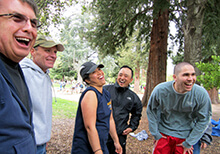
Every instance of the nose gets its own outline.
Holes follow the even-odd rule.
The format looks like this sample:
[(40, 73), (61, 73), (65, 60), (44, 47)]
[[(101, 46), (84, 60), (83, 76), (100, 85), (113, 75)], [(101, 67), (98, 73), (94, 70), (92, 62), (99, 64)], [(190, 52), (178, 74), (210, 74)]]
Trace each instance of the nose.
[(103, 72), (100, 68), (98, 71), (98, 74), (102, 74)]
[(191, 75), (189, 75), (188, 78), (188, 80), (191, 80), (189, 81), (193, 80), (193, 76)]
[(119, 78), (124, 79), (125, 79), (125, 76), (123, 75)]
[(51, 51), (50, 54), (53, 58), (57, 58), (57, 55), (55, 51)]
[(31, 33), (36, 33), (37, 35), (37, 30), (38, 29), (34, 28), (33, 27), (30, 20), (27, 20), (24, 25), (23, 27), (23, 31)]

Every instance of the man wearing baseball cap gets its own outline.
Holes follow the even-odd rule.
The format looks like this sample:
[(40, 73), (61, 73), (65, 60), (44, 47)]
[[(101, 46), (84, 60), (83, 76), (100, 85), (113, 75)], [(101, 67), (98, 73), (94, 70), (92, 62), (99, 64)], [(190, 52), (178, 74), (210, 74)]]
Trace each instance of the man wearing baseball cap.
[(34, 129), (37, 146), (37, 154), (46, 154), (46, 143), (50, 140), (52, 123), (52, 83), (48, 73), (49, 73), (49, 68), (53, 68), (55, 62), (57, 57), (57, 51), (64, 51), (64, 45), (55, 42), (51, 39), (43, 36), (39, 36), (36, 41), (31, 51), (32, 60), (27, 58), (23, 59), (20, 63), (26, 80), (31, 97), (32, 104)]

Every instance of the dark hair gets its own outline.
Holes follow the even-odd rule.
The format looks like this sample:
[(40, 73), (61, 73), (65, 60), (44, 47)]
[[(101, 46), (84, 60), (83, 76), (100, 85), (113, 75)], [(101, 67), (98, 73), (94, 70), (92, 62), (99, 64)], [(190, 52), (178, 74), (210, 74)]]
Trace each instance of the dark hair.
[(84, 82), (88, 85), (90, 85), (84, 80), (88, 79), (86, 80), (90, 80), (89, 75), (90, 74), (85, 74), (84, 78), (83, 79)]
[(190, 65), (194, 67), (194, 66), (187, 62), (181, 62), (177, 64), (174, 68), (174, 72), (172, 72), (176, 75), (178, 75), (182, 68), (182, 67), (186, 65)]
[(36, 16), (38, 15), (38, 8), (36, 2), (33, 0), (20, 0), (25, 3), (25, 2), (29, 4), (32, 8)]
[(124, 65), (119, 69), (121, 70), (123, 68), (127, 68), (131, 70), (131, 78), (133, 78), (133, 72), (132, 68), (126, 65)]

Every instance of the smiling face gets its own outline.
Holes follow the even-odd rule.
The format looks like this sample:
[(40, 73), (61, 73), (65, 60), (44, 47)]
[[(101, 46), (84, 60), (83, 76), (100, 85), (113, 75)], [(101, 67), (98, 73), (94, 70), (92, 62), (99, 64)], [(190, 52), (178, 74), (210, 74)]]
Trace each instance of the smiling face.
[(33, 9), (32, 8), (28, 3), (23, 3), (22, 1), (18, 0), (0, 0), (0, 14), (7, 14), (18, 13), (23, 15), (27, 17), (28, 19), (26, 23), (27, 24), (22, 25), (21, 22), (18, 22), (17, 18), (8, 16), (1, 16), (0, 19), (0, 52), (10, 59), (15, 62), (18, 62), (28, 55), (28, 54), (33, 46), (37, 36), (37, 29), (33, 27), (29, 19), (36, 19), (36, 16)]
[(175, 81), (174, 86), (175, 90), (180, 93), (184, 93), (190, 91), (191, 91), (191, 90), (193, 86), (196, 81), (196, 75), (195, 70), (193, 66), (189, 64), (182, 66), (177, 73), (174, 74), (173, 77)]
[(131, 70), (128, 68), (123, 68), (119, 71), (117, 79), (117, 84), (118, 82), (119, 86), (124, 87), (128, 87), (131, 82), (133, 81), (132, 74)]
[(105, 83), (106, 82), (104, 76), (104, 72), (100, 69), (102, 68), (96, 68), (95, 71), (89, 74), (89, 80), (87, 79), (85, 80), (89, 85), (97, 88), (98, 89), (102, 87)]
[(55, 62), (57, 57), (57, 50), (56, 46), (55, 46), (51, 48), (46, 48), (39, 46), (35, 49), (32, 49), (31, 52), (31, 54), (33, 58), (33, 62), (39, 66), (45, 73), (47, 69), (52, 68), (53, 68)]

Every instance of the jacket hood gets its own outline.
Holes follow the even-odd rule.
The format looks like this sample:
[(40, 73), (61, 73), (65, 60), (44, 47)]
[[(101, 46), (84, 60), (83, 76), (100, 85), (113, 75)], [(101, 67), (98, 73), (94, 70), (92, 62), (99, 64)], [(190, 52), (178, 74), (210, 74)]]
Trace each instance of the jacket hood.
[[(24, 58), (20, 63), (22, 69), (29, 68), (30, 68), (41, 73), (44, 73), (43, 70), (30, 59), (28, 58)], [(47, 70), (46, 73), (49, 73), (49, 70)]]

